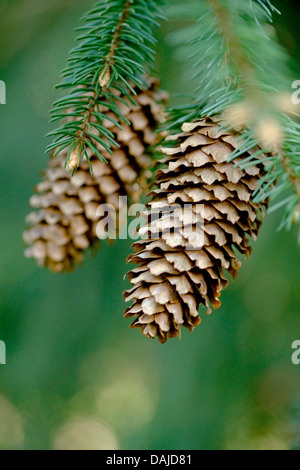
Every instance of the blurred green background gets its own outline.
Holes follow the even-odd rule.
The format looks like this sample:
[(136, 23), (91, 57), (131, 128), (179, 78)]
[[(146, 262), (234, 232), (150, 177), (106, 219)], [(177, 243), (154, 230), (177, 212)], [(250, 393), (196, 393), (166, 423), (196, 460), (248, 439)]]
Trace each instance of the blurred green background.
[[(300, 394), (300, 368), (291, 363), (291, 343), (300, 338), (300, 265), (296, 231), (277, 233), (279, 215), (270, 215), (264, 225), (252, 256), (243, 266), (238, 279), (223, 293), (223, 308), (203, 320), (203, 324), (191, 335), (185, 331), (181, 341), (171, 340), (165, 345), (147, 340), (137, 331), (130, 331), (122, 315), (124, 307), (122, 292), (128, 284), (122, 278), (127, 270), (125, 259), (130, 249), (130, 241), (117, 241), (113, 247), (103, 246), (97, 257), (88, 259), (83, 266), (71, 275), (52, 275), (23, 257), (22, 233), (30, 195), (46, 160), (45, 151), (49, 107), (57, 96), (52, 86), (58, 81), (68, 53), (76, 37), (74, 30), (83, 12), (92, 5), (94, 1), (74, 0), (0, 0), (0, 78), (7, 84), (7, 104), (0, 106), (1, 197), (0, 264), (0, 338), (7, 344), (7, 365), (0, 366), (0, 449), (7, 449), (275, 449), (289, 449), (292, 430), (291, 408)], [(295, 80), (300, 78), (298, 1), (275, 1), (283, 14), (275, 19), (280, 37), (295, 59)], [(185, 78), (186, 69), (172, 57), (162, 39), (164, 34), (177, 26), (172, 24), (163, 26), (158, 52), (158, 66), (164, 87), (175, 93), (189, 91), (190, 85)]]

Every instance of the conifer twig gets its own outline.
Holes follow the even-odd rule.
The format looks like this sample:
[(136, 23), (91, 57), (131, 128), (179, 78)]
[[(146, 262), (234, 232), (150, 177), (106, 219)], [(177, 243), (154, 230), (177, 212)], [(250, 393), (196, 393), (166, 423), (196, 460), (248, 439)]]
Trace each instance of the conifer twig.
[[(99, 143), (107, 152), (112, 153), (112, 147), (119, 147), (113, 135), (103, 124), (106, 115), (100, 111), (103, 106), (112, 111), (117, 115), (120, 121), (129, 124), (126, 118), (119, 110), (119, 102), (126, 104), (122, 96), (134, 103), (135, 88), (144, 89), (148, 86), (145, 76), (152, 66), (154, 54), (153, 46), (156, 42), (154, 35), (154, 28), (158, 26), (162, 17), (159, 8), (160, 1), (150, 0), (102, 0), (82, 18), (85, 24), (77, 29), (83, 33), (78, 39), (81, 43), (71, 51), (68, 66), (63, 73), (63, 82), (57, 87), (70, 90), (68, 95), (61, 98), (54, 104), (51, 113), (53, 122), (60, 121), (61, 126), (48, 134), (56, 139), (47, 148), (47, 152), (53, 152), (54, 156), (58, 155), (63, 149), (68, 148), (67, 164), (73, 171), (78, 167), (84, 155), (89, 160), (87, 149), (89, 149), (102, 160), (106, 160), (99, 150)], [(120, 127), (119, 123), (113, 123)]]
[[(255, 202), (260, 202), (267, 196), (281, 199), (274, 207), (287, 206), (282, 226), (290, 227), (292, 221), (299, 221), (300, 203), (300, 127), (297, 109), (293, 110), (291, 115), (286, 114), (286, 108), (292, 109), (292, 100), (290, 91), (293, 78), (288, 65), (289, 57), (277, 41), (272, 24), (272, 13), (279, 11), (267, 0), (204, 0), (200, 2), (192, 0), (189, 11), (190, 25), (184, 28), (181, 35), (175, 32), (170, 35), (170, 40), (182, 50), (182, 59), (188, 55), (193, 62), (194, 76), (198, 85), (190, 103), (170, 110), (169, 129), (177, 129), (186, 121), (222, 114), (228, 121), (228, 125), (242, 129), (241, 144), (230, 159), (241, 158), (248, 150), (252, 151), (253, 156), (241, 162), (243, 167), (260, 163), (264, 153), (269, 155), (266, 168), (267, 174), (260, 181), (255, 196)], [(178, 1), (175, 10), (177, 17), (188, 16)], [(278, 104), (281, 94), (290, 102), (284, 106)], [(182, 35), (188, 40), (182, 45)], [(260, 154), (256, 151), (257, 145), (261, 146)], [(286, 197), (285, 192), (291, 193), (291, 197)], [(278, 181), (275, 187), (270, 183)], [(198, 18), (197, 24), (192, 18)]]
[[(230, 18), (228, 13), (219, 0), (208, 0), (212, 5), (217, 17), (221, 29), (227, 44), (229, 53), (229, 57), (232, 61), (234, 66), (236, 66), (237, 72), (240, 73), (245, 85), (245, 89), (249, 96), (249, 99), (256, 100), (259, 104), (265, 108), (268, 104), (266, 97), (261, 93), (260, 93), (255, 74), (255, 68), (248, 58), (243, 52), (241, 44), (238, 37), (234, 33), (234, 25), (230, 23)], [(299, 199), (299, 208), (300, 206), (300, 179), (295, 174), (294, 170), (291, 168), (290, 163), (287, 157), (283, 152), (279, 152), (279, 157), (281, 160), (282, 165)]]

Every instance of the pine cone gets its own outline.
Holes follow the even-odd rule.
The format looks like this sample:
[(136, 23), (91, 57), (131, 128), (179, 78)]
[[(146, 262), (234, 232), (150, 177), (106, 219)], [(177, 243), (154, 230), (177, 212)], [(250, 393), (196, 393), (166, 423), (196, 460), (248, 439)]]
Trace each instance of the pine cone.
[[(120, 118), (107, 107), (101, 106), (100, 112), (106, 115), (105, 125), (113, 134), (120, 147), (111, 155), (102, 147), (98, 146), (100, 152), (108, 160), (108, 164), (100, 160), (89, 151), (89, 156), (94, 171), (91, 176), (88, 162), (84, 159), (72, 178), (70, 170), (65, 169), (66, 151), (62, 152), (50, 162), (44, 174), (43, 181), (36, 187), (36, 194), (30, 199), (30, 205), (36, 210), (27, 216), (28, 229), (24, 234), (24, 241), (29, 246), (24, 254), (30, 258), (35, 258), (40, 266), (45, 266), (54, 272), (71, 271), (75, 264), (82, 262), (84, 250), (97, 244), (101, 229), (99, 222), (107, 216), (106, 208), (98, 209), (100, 205), (111, 205), (108, 211), (116, 212), (116, 224), (119, 220), (119, 197), (126, 196), (131, 200), (136, 200), (146, 185), (146, 180), (151, 174), (150, 169), (152, 160), (145, 149), (156, 142), (157, 136), (154, 131), (162, 118), (166, 93), (157, 90), (158, 83), (151, 79), (151, 89), (139, 93), (135, 98), (137, 105), (133, 105), (126, 97), (120, 96), (127, 104), (118, 101), (121, 113), (131, 122), (131, 126), (122, 124), (122, 130), (110, 121), (120, 122)], [(114, 95), (121, 96), (119, 91), (114, 90)], [(116, 233), (120, 230), (117, 224)]]
[(229, 284), (223, 273), (226, 269), (234, 278), (241, 265), (233, 248), (248, 257), (251, 252), (249, 238), (256, 240), (266, 204), (253, 204), (252, 196), (260, 178), (264, 173), (263, 165), (250, 167), (243, 170), (235, 165), (248, 155), (236, 159), (232, 164), (227, 160), (240, 143), (236, 140), (239, 134), (224, 131), (216, 120), (206, 119), (183, 125), (183, 133), (168, 138), (173, 144), (173, 148), (164, 148), (162, 152), (168, 156), (162, 161), (168, 168), (158, 170), (156, 174), (156, 182), (159, 188), (151, 192), (152, 198), (144, 215), (147, 221), (146, 225), (140, 229), (140, 234), (148, 237), (133, 244), (135, 252), (128, 260), (139, 266), (128, 273), (133, 288), (124, 293), (125, 301), (133, 301), (133, 306), (125, 311), (125, 317), (137, 317), (132, 324), (133, 328), (139, 327), (144, 335), (151, 338), (158, 337), (163, 344), (167, 339), (181, 334), (181, 325), (193, 331), (194, 327), (200, 324), (199, 308), (202, 304), (206, 305), (208, 315), (212, 312), (211, 306), (218, 309), (221, 304), (219, 299), (221, 291)]

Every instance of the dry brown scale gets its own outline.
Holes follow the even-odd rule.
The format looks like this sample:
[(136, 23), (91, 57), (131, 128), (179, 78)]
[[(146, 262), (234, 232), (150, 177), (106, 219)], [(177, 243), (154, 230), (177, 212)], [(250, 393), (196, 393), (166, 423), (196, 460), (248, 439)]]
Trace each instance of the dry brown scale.
[[(249, 167), (243, 170), (235, 165), (250, 154), (245, 154), (232, 163), (227, 160), (241, 143), (238, 133), (224, 131), (217, 120), (206, 119), (184, 124), (182, 133), (168, 138), (173, 145), (169, 148), (163, 148), (163, 153), (168, 156), (161, 162), (168, 168), (158, 170), (156, 176), (157, 189), (151, 192), (152, 197), (146, 213), (146, 224), (139, 232), (147, 237), (133, 244), (135, 254), (129, 257), (129, 261), (139, 266), (129, 272), (129, 278), (133, 288), (123, 293), (127, 302), (133, 301), (133, 305), (125, 311), (125, 317), (136, 317), (131, 326), (141, 328), (143, 334), (150, 338), (158, 337), (163, 344), (169, 338), (180, 335), (182, 325), (192, 331), (194, 327), (200, 324), (199, 309), (202, 304), (206, 305), (208, 313), (212, 313), (212, 308), (219, 308), (221, 304), (219, 299), (221, 292), (228, 284), (224, 271), (228, 271), (234, 278), (241, 265), (236, 253), (240, 252), (248, 257), (251, 252), (248, 239), (256, 239), (267, 204), (253, 204), (252, 196), (264, 171), (263, 165)], [(184, 211), (179, 207), (186, 207)]]
[[(101, 106), (100, 112), (104, 113), (107, 117), (104, 124), (113, 134), (120, 147), (111, 155), (103, 148), (98, 145), (99, 152), (107, 159), (108, 163), (102, 162), (89, 151), (89, 155), (93, 168), (93, 175), (91, 175), (87, 159), (83, 160), (72, 178), (70, 169), (65, 169), (67, 151), (63, 152), (50, 162), (44, 173), (42, 182), (38, 185), (30, 201), (31, 207), (35, 209), (27, 218), (28, 228), (24, 234), (24, 240), (28, 247), (25, 253), (27, 257), (36, 259), (40, 266), (44, 266), (55, 272), (71, 271), (75, 264), (82, 262), (85, 250), (99, 242), (96, 230), (102, 215), (99, 206), (103, 204), (110, 204), (115, 208), (117, 224), (119, 216), (119, 196), (126, 196), (132, 200), (136, 200), (146, 185), (152, 160), (146, 152), (147, 148), (157, 142), (157, 135), (154, 131), (163, 117), (164, 104), (166, 100), (166, 93), (158, 90), (158, 82), (151, 79), (151, 88), (146, 91), (139, 92), (135, 99), (137, 105), (133, 105), (127, 98), (121, 96), (128, 104), (127, 106), (118, 100), (120, 111), (131, 122), (131, 126), (121, 123), (122, 129), (118, 128), (110, 119), (120, 123), (120, 118), (106, 106)], [(120, 92), (114, 89), (113, 94), (120, 96)]]

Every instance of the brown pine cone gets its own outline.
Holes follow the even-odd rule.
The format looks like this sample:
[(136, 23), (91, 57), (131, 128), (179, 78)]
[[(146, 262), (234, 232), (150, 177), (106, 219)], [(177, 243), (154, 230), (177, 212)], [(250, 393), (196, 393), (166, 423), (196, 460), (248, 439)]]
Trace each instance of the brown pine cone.
[[(118, 100), (120, 110), (131, 123), (131, 126), (120, 122), (120, 118), (108, 108), (102, 106), (100, 111), (106, 114), (105, 126), (113, 133), (120, 147), (111, 155), (99, 145), (99, 150), (109, 163), (101, 162), (95, 155), (89, 154), (93, 169), (91, 176), (88, 162), (84, 159), (72, 178), (70, 169), (64, 169), (68, 151), (62, 152), (50, 162), (44, 174), (43, 181), (36, 187), (36, 194), (30, 200), (30, 206), (36, 210), (27, 217), (28, 228), (24, 235), (24, 240), (28, 247), (24, 255), (30, 258), (35, 258), (40, 266), (45, 266), (55, 272), (69, 271), (78, 263), (83, 260), (83, 254), (86, 249), (95, 245), (102, 230), (99, 221), (107, 216), (105, 209), (98, 209), (100, 205), (111, 204), (111, 213), (116, 212), (116, 234), (119, 229), (119, 197), (126, 196), (131, 200), (136, 200), (146, 185), (147, 178), (151, 175), (150, 169), (153, 160), (147, 153), (147, 147), (157, 141), (156, 127), (162, 120), (166, 93), (157, 89), (158, 82), (152, 79), (150, 89), (139, 93), (134, 99), (138, 105), (134, 105), (125, 97), (120, 97), (127, 102), (127, 106)], [(110, 121), (111, 120), (121, 123), (122, 130)], [(119, 96), (119, 92), (115, 89), (114, 93)]]
[(232, 153), (241, 143), (237, 141), (238, 133), (225, 132), (217, 121), (206, 119), (183, 125), (183, 133), (167, 138), (174, 146), (162, 150), (168, 156), (162, 161), (168, 168), (158, 170), (156, 174), (157, 189), (151, 192), (152, 198), (145, 213), (146, 225), (140, 229), (140, 234), (148, 237), (134, 244), (135, 254), (129, 257), (129, 261), (139, 266), (128, 273), (133, 288), (123, 293), (127, 302), (133, 301), (132, 307), (126, 310), (125, 317), (137, 317), (131, 327), (139, 327), (144, 335), (151, 338), (158, 337), (163, 344), (167, 339), (181, 334), (181, 325), (193, 331), (194, 327), (200, 324), (199, 309), (202, 304), (206, 305), (208, 314), (212, 312), (211, 306), (218, 309), (221, 304), (219, 299), (221, 292), (228, 284), (223, 271), (228, 271), (234, 278), (241, 264), (236, 255), (236, 251), (249, 256), (251, 250), (248, 239), (256, 240), (266, 204), (253, 204), (252, 196), (264, 171), (263, 165), (249, 167), (243, 170), (236, 166), (247, 154), (231, 163), (227, 161)]

